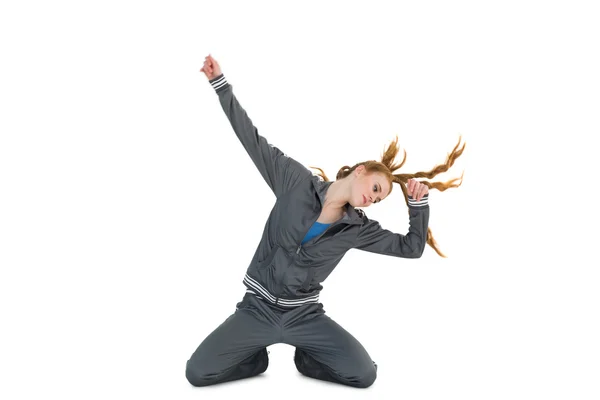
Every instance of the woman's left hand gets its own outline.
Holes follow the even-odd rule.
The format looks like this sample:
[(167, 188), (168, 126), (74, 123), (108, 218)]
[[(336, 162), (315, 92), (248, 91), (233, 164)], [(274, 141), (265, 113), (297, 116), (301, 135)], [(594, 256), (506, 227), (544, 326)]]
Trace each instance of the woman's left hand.
[(421, 200), (424, 195), (429, 193), (428, 192), (428, 188), (425, 184), (421, 183), (414, 179), (409, 179), (406, 186), (407, 186), (407, 194), (418, 201)]

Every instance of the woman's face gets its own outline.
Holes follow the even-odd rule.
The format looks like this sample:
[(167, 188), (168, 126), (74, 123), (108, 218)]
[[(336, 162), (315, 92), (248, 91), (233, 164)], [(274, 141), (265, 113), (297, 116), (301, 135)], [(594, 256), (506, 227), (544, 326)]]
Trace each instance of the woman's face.
[(368, 173), (363, 165), (359, 165), (352, 173), (356, 175), (353, 184), (350, 204), (354, 207), (367, 207), (373, 203), (376, 203), (386, 198), (390, 192), (390, 183), (384, 175), (378, 172)]

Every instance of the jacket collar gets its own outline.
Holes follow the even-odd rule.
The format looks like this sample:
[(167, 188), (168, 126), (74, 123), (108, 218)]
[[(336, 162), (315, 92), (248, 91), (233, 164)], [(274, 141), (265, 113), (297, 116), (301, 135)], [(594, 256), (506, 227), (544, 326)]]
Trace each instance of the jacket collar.
[[(312, 177), (312, 182), (318, 197), (320, 201), (321, 206), (323, 206), (325, 199), (326, 193), (330, 186), (334, 182), (330, 181), (324, 181), (320, 177), (316, 175)], [(345, 216), (343, 220), (348, 223), (356, 223), (361, 224), (364, 222), (363, 219), (364, 211), (355, 208), (348, 203), (346, 203), (345, 208), (347, 219)]]

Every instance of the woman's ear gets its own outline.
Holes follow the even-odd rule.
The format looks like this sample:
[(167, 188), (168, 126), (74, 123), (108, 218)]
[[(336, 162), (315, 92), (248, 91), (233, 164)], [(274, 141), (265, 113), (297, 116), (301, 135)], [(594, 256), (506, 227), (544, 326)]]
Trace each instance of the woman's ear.
[(364, 165), (360, 165), (356, 167), (354, 171), (357, 176), (363, 173), (365, 169)]

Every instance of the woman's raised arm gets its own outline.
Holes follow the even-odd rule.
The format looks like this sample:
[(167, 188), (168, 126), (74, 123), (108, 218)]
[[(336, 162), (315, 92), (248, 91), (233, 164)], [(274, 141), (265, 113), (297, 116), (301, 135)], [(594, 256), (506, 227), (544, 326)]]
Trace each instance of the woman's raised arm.
[(295, 160), (285, 154), (278, 148), (268, 142), (266, 138), (260, 135), (245, 111), (241, 106), (233, 92), (232, 86), (226, 79), (218, 63), (210, 55), (205, 58), (204, 66), (200, 71), (205, 73), (210, 83), (215, 90), (225, 113), (235, 133), (260, 173), (277, 197), (284, 193), (301, 180), (312, 175), (311, 171)]

